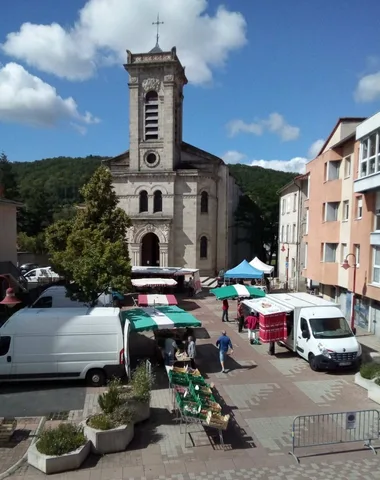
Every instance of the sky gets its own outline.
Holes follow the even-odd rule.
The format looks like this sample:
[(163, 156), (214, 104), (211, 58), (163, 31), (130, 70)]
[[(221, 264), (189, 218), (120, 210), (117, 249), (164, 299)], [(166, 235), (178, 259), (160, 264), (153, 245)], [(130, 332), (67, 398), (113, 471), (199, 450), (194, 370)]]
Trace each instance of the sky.
[(47, 0), (1, 0), (2, 12), (0, 20), (0, 151), (4, 151), (11, 161), (29, 161), (59, 156), (116, 155), (128, 149), (128, 75), (122, 66), (126, 61), (126, 48), (135, 53), (146, 52), (155, 46), (155, 22), (158, 12), (163, 23), (160, 28), (160, 47), (166, 51), (175, 46), (190, 83), (185, 88), (183, 137), (185, 141), (222, 158), (229, 163), (241, 163), (301, 173), (307, 161), (315, 157), (339, 117), (367, 117), (380, 110), (380, 2), (376, 0), (312, 0), (187, 0), (66, 0), (62, 2)]

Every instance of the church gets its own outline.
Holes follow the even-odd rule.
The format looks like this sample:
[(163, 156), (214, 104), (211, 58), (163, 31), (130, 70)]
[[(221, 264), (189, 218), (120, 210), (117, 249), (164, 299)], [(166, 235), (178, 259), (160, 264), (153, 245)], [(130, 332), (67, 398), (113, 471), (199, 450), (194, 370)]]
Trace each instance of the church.
[(238, 233), (234, 217), (241, 193), (223, 160), (183, 141), (182, 136), (184, 88), (188, 82), (185, 72), (174, 47), (169, 51), (163, 52), (157, 43), (150, 52), (133, 54), (129, 50), (127, 62), (124, 66), (129, 75), (129, 150), (104, 162), (110, 168), (120, 207), (130, 216), (133, 225), (127, 232), (132, 266), (185, 267), (199, 269), (201, 275), (214, 276), (219, 270), (231, 267), (241, 260), (241, 247), (236, 244)]

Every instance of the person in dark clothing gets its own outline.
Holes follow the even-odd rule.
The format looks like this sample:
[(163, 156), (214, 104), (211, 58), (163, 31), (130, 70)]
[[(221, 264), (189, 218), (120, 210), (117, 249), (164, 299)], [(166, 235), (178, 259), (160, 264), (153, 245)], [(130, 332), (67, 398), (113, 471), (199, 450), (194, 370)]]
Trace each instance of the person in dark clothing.
[(219, 357), (222, 369), (221, 372), (225, 374), (225, 356), (230, 348), (231, 350), (231, 355), (233, 352), (233, 346), (230, 338), (227, 336), (226, 331), (223, 331), (221, 336), (219, 338), (216, 343), (216, 345), (219, 349)]
[(237, 311), (238, 317), (238, 331), (239, 333), (242, 332), (244, 324), (244, 319), (243, 306), (240, 299), (238, 301)]
[(229, 321), (228, 312), (229, 308), (229, 304), (227, 299), (223, 300), (222, 309), (223, 310), (222, 317), (222, 322)]

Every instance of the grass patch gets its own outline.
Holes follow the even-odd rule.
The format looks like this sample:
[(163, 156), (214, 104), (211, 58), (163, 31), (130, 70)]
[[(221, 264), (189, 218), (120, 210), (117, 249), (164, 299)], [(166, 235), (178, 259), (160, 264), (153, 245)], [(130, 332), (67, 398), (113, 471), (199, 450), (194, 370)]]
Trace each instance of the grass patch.
[(83, 428), (74, 424), (60, 424), (57, 428), (44, 430), (39, 436), (35, 447), (40, 453), (51, 456), (61, 456), (74, 451), (85, 444), (87, 440), (83, 432)]
[(370, 363), (366, 363), (362, 365), (360, 369), (360, 373), (363, 378), (371, 380), (380, 377), (380, 364), (374, 363), (376, 362), (372, 362)]

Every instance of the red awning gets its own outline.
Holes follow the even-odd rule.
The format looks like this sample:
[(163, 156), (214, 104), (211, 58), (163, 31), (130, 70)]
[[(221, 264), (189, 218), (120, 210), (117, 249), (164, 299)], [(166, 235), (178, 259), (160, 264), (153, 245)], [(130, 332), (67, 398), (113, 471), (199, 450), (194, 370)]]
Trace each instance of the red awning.
[(147, 295), (141, 294), (139, 295), (138, 296), (138, 305), (141, 306), (152, 306), (157, 305), (155, 306), (164, 305), (164, 306), (171, 305), (176, 305), (178, 304), (177, 300), (175, 296), (170, 294), (169, 295), (159, 294), (149, 294)]

